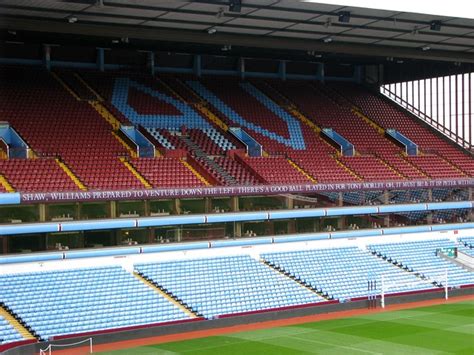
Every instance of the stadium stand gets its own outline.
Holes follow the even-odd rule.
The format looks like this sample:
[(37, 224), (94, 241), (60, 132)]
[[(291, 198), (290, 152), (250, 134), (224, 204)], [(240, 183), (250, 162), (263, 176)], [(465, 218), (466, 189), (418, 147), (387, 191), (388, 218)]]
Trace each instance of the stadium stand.
[[(71, 95), (46, 71), (21, 67), (1, 67), (2, 82), (0, 88), (1, 116), (10, 122), (30, 144), (39, 157), (58, 157), (68, 164), (77, 177), (90, 189), (125, 189), (142, 188), (140, 181), (133, 176), (119, 160), (119, 157), (128, 156), (127, 150), (113, 137), (111, 128), (87, 102), (78, 101)], [(41, 176), (59, 176), (52, 167), (52, 163), (45, 163), (44, 166), (36, 166), (41, 169), (35, 172)], [(54, 185), (61, 190), (74, 189), (67, 175), (63, 173), (63, 178)], [(34, 178), (31, 185), (26, 182), (27, 189), (37, 189)], [(27, 162), (25, 166), (31, 164)]]
[(191, 260), (180, 260), (149, 264), (140, 264), (135, 266), (138, 272), (146, 278), (153, 281), (165, 290), (180, 299), (198, 313), (202, 314), (207, 318), (212, 318), (220, 315), (233, 314), (297, 305), (313, 303), (324, 301), (323, 298), (246, 255), (221, 257)]
[(402, 292), (428, 289), (434, 287), (429, 284), (416, 286), (403, 284), (415, 280), (415, 276), (380, 260), (376, 260), (366, 251), (353, 247), (345, 248), (318, 249), (281, 253), (273, 253), (263, 254), (262, 257), (273, 267), (284, 272), (287, 272), (305, 284), (317, 290), (325, 296), (342, 301), (349, 299), (367, 296), (367, 281), (373, 280), (378, 282), (377, 289), (380, 293), (380, 282), (381, 274), (400, 283), (400, 287), (392, 292)]
[(410, 115), (386, 100), (369, 92), (363, 87), (348, 83), (342, 85), (337, 83), (331, 85), (339, 92), (361, 109), (368, 116), (384, 128), (394, 128), (401, 132), (420, 146), (422, 150), (445, 161), (444, 165), (448, 164), (452, 167), (445, 173), (455, 174), (451, 176), (457, 176), (460, 174), (472, 176), (474, 173), (474, 161), (460, 150), (435, 134), (419, 122), (416, 122)]
[(157, 293), (126, 271), (119, 267), (99, 267), (18, 274), (0, 275), (0, 283), (2, 291), (1, 300), (6, 307), (15, 314), (42, 339), (47, 339), (55, 335), (79, 333), (104, 329), (118, 328), (130, 326), (189, 319), (188, 315), (181, 309), (161, 295)]
[[(202, 184), (202, 180), (173, 157), (163, 161), (161, 157), (150, 159), (132, 158), (130, 150), (112, 135), (113, 129), (83, 97), (97, 99), (120, 122), (143, 126), (159, 147), (165, 150), (183, 149), (194, 156), (219, 185), (270, 183), (297, 183), (369, 181), (440, 178), (465, 178), (474, 164), (471, 159), (383, 100), (350, 84), (317, 84), (298, 81), (257, 80), (246, 82), (231, 78), (223, 78), (219, 81), (188, 76), (166, 76), (154, 79), (138, 74), (83, 72), (79, 74), (64, 70), (52, 75), (38, 69), (4, 66), (1, 70), (5, 79), (2, 83), (2, 113), (29, 143), (40, 158), (23, 160), (0, 160), (0, 171), (17, 191), (72, 191), (80, 189), (129, 189), (144, 188), (140, 175), (154, 187), (183, 187)], [(240, 161), (226, 155), (229, 150), (242, 149), (242, 144), (216, 124), (220, 122), (225, 126), (244, 126), (271, 156), (247, 157)], [(403, 130), (404, 123), (415, 131), (411, 137), (416, 141), (422, 140), (423, 156), (403, 156), (401, 148), (384, 137), (377, 125)], [(330, 127), (354, 144), (358, 154), (353, 157), (343, 156), (319, 135), (319, 128)], [(353, 112), (349, 100), (360, 106), (377, 124), (371, 124)], [(212, 120), (198, 109), (196, 102), (213, 110), (217, 121)], [(168, 179), (162, 170), (178, 168), (178, 179)], [(378, 119), (379, 105), (391, 112), (390, 118)], [(66, 173), (50, 157), (59, 158), (70, 172)], [(26, 78), (34, 77), (39, 84), (27, 87)], [(127, 168), (120, 159), (131, 162), (135, 172)], [(76, 93), (76, 99), (67, 90)], [(66, 124), (61, 118), (68, 116)], [(17, 172), (20, 165), (23, 172)]]
[(418, 241), (387, 244), (378, 244), (370, 245), (369, 248), (373, 254), (393, 263), (419, 274), (421, 278), (426, 278), (438, 284), (443, 284), (443, 275), (447, 269), (450, 286), (460, 286), (474, 283), (474, 274), (464, 269), (437, 256), (437, 249), (446, 248), (452, 248), (457, 247), (455, 243), (447, 239), (438, 240)]

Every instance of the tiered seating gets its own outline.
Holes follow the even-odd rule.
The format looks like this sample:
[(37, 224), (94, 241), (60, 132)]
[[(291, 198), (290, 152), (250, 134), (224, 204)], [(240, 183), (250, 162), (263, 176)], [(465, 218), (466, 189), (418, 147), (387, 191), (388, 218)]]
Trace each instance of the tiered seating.
[(248, 256), (248, 255), (174, 261), (136, 265), (136, 269), (145, 277), (153, 281), (180, 299), (195, 311), (207, 318), (211, 318), (221, 315), (232, 314), (319, 302), (324, 299)]
[(353, 157), (340, 157), (340, 159), (346, 165), (363, 177), (364, 181), (377, 181), (396, 180), (400, 180), (404, 178), (398, 174), (394, 171), (389, 169), (380, 162), (376, 157), (370, 156), (355, 156)]
[[(236, 179), (239, 184), (244, 185), (255, 185), (259, 183), (259, 182), (255, 176), (247, 170), (240, 164), (236, 161), (230, 158), (226, 157), (215, 157), (213, 160), (233, 177)], [(214, 169), (211, 167), (207, 167), (212, 171)]]
[(250, 157), (246, 159), (247, 164), (256, 171), (266, 182), (274, 184), (296, 183), (307, 184), (312, 182), (306, 178), (306, 177), (289, 164), (289, 162), (283, 157), (273, 156), (275, 157)]
[(474, 274), (436, 255), (436, 250), (440, 248), (449, 248), (456, 247), (455, 243), (447, 239), (440, 240), (428, 240), (387, 244), (378, 244), (369, 246), (369, 249), (378, 255), (390, 261), (395, 262), (404, 267), (427, 278), (440, 284), (444, 284), (444, 276), (446, 269), (448, 273), (448, 284), (451, 286), (458, 286), (470, 284), (474, 284)]
[[(325, 153), (317, 152), (312, 150), (298, 151), (292, 151), (288, 154), (293, 160), (320, 183), (341, 182), (348, 182), (358, 180), (358, 178), (349, 171), (341, 167), (336, 160), (329, 155), (330, 149), (326, 148), (326, 153), (324, 149), (320, 149)], [(324, 148), (324, 145), (320, 146)]]
[(42, 338), (47, 339), (55, 335), (70, 334), (153, 323), (158, 323), (186, 319), (190, 318), (182, 310), (120, 267), (111, 266), (70, 270), (65, 270), (8, 275), (0, 275), (1, 294), (0, 299)]
[[(400, 109), (396, 108), (394, 104), (390, 103), (386, 100), (371, 93), (362, 87), (351, 84), (334, 84), (337, 90), (358, 106), (372, 119), (385, 128), (392, 128), (397, 130), (419, 145), (422, 150), (435, 152), (441, 155), (462, 169), (472, 177), (474, 174), (474, 159), (436, 135), (420, 123), (415, 121), (409, 114)], [(444, 177), (450, 177), (449, 175)]]
[(195, 187), (202, 186), (205, 184), (200, 180), (176, 158), (141, 158), (139, 159), (133, 159), (132, 163), (142, 175), (144, 177), (155, 187)]
[(474, 257), (474, 237), (464, 237), (459, 239), (459, 243), (460, 245), (458, 250), (473, 257)]
[(79, 189), (74, 183), (59, 166), (53, 159), (18, 159), (0, 160), (0, 174), (4, 175), (13, 187), (18, 191), (28, 192), (51, 191), (74, 191)]
[[(307, 116), (320, 126), (332, 128), (352, 143), (359, 152), (363, 153), (367, 164), (357, 166), (356, 172), (363, 176), (368, 176), (366, 180), (373, 180), (370, 176), (371, 170), (378, 170), (375, 180), (394, 179), (393, 171), (388, 168), (378, 160), (369, 156), (375, 153), (401, 172), (408, 178), (415, 179), (426, 178), (423, 175), (398, 156), (401, 152), (401, 149), (393, 144), (382, 136), (373, 128), (346, 108), (337, 104), (333, 99), (329, 97), (330, 93), (326, 92), (323, 86), (319, 86), (305, 82), (293, 81), (288, 82), (272, 81), (271, 85), (297, 105)], [(403, 177), (397, 176), (397, 180), (403, 179)]]
[(212, 140), (210, 138), (204, 131), (196, 129), (191, 129), (193, 130), (189, 130), (189, 138), (194, 142), (205, 152), (209, 155), (220, 155), (224, 154), (224, 150), (220, 147)]
[(460, 242), (464, 244), (466, 246), (472, 249), (474, 249), (474, 237), (462, 237), (461, 239), (460, 237)]
[[(45, 71), (22, 68), (9, 67), (2, 69), (2, 81), (0, 87), (0, 119), (8, 120), (30, 144), (35, 151), (41, 156), (49, 156), (60, 155), (72, 170), (89, 189), (130, 189), (143, 187), (140, 183), (117, 158), (121, 156), (127, 156), (128, 152), (112, 135), (110, 126), (87, 102), (77, 101)], [(49, 170), (49, 174), (55, 174)]]
[(322, 182), (353, 181), (359, 180), (343, 168), (330, 156), (337, 153), (307, 126), (291, 115), (273, 101), (264, 93), (251, 84), (239, 81), (232, 78), (227, 78), (222, 80), (205, 80), (200, 82), (193, 80), (186, 82), (189, 86), (206, 99), (215, 110), (221, 112), (220, 116), (228, 126), (242, 126), (271, 154), (286, 154), (294, 160), (307, 172), (317, 180)]
[(343, 248), (319, 249), (278, 253), (262, 254), (263, 259), (267, 261), (274, 267), (288, 273), (304, 283), (312, 287), (328, 297), (340, 300), (368, 296), (367, 281), (376, 281), (378, 293), (380, 293), (382, 275), (388, 279), (400, 282), (400, 286), (389, 291), (393, 293), (429, 289), (434, 287), (429, 283), (418, 285), (402, 285), (405, 283), (416, 280), (415, 276), (382, 260), (375, 258), (367, 252), (355, 247), (347, 247)]
[(453, 178), (462, 178), (466, 175), (456, 169), (451, 165), (447, 162), (436, 155), (425, 155), (421, 156), (410, 156), (406, 158), (414, 163), (426, 172), (430, 177), (435, 178), (444, 178), (448, 177)]
[(13, 327), (10, 324), (4, 317), (0, 315), (0, 345), (13, 342), (24, 340), (24, 339), (18, 331)]

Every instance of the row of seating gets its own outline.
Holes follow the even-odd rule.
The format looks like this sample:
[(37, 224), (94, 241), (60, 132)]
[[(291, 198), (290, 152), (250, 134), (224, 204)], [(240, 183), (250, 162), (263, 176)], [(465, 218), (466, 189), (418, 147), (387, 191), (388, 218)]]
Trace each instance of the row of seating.
[(119, 267), (110, 266), (93, 268), (39, 272), (33, 272), (21, 275), (0, 275), (1, 300), (8, 308), (14, 312), (42, 338), (47, 339), (54, 335), (70, 334), (151, 323), (157, 323), (190, 318), (183, 310), (162, 296), (155, 292), (128, 272)]
[(21, 334), (1, 315), (0, 316), (0, 345), (8, 343), (15, 342), (23, 340), (23, 338)]

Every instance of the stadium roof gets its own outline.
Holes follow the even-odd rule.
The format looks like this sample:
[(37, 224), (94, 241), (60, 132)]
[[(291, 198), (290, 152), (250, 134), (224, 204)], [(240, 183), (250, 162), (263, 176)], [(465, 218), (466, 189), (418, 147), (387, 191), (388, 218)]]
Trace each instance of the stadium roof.
[(226, 45), (259, 48), (312, 51), (363, 56), (374, 56), (410, 58), (428, 60), (474, 62), (474, 19), (355, 7), (340, 5), (316, 3), (311, 1), (269, 0), (203, 0), (196, 1), (165, 0), (0, 0), (0, 27), (8, 30), (58, 33), (114, 39), (119, 38), (188, 43), (214, 45)]

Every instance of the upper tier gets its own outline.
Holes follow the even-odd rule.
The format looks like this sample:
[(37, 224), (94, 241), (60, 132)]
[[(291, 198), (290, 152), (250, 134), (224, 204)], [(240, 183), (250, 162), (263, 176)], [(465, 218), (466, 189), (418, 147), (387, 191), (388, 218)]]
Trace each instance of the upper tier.
[[(0, 191), (40, 192), (86, 190), (111, 190), (186, 187), (210, 185), (302, 184), (373, 181), (391, 181), (468, 178), (474, 176), (474, 159), (404, 111), (378, 96), (355, 84), (323, 84), (305, 81), (245, 80), (229, 77), (213, 77), (199, 78), (187, 75), (151, 77), (140, 74), (60, 71), (51, 74), (43, 69), (5, 66), (0, 68), (0, 121), (7, 121), (29, 145), (34, 153), (32, 159), (5, 159), (5, 145), (0, 145)], [(120, 135), (119, 124), (136, 125), (161, 153), (153, 158), (138, 158), (134, 144)], [(406, 157), (403, 149), (385, 136), (383, 130), (390, 128), (399, 130), (422, 149), (417, 157)], [(247, 157), (244, 144), (228, 132), (229, 127), (240, 127), (263, 147), (263, 157)], [(355, 146), (356, 154), (352, 157), (341, 156), (339, 149), (320, 134), (321, 128), (331, 128)]]

